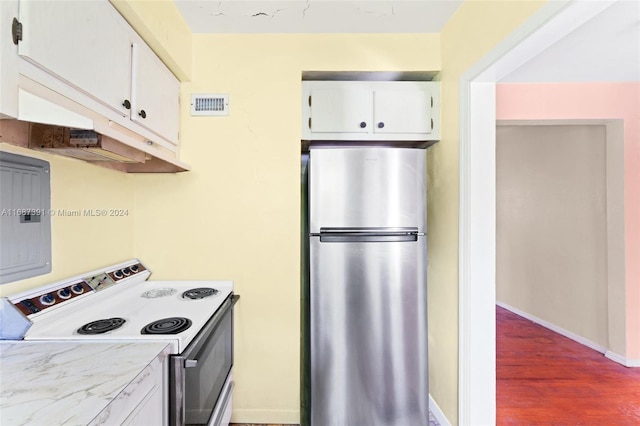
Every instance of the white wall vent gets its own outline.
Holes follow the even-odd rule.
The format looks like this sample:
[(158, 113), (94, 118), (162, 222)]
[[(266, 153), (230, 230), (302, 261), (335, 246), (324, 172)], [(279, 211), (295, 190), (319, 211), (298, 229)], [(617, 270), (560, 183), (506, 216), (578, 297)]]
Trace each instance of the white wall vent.
[(191, 99), (191, 116), (218, 116), (229, 115), (229, 94), (192, 94)]

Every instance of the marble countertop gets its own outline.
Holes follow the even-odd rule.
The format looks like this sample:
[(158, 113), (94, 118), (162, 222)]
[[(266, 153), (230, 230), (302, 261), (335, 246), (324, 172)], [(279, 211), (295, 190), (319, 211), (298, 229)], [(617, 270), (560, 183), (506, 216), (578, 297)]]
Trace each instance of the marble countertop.
[(0, 346), (0, 424), (9, 426), (24, 425), (85, 425), (90, 422), (167, 347), (167, 343), (117, 343), (57, 341), (1, 341)]

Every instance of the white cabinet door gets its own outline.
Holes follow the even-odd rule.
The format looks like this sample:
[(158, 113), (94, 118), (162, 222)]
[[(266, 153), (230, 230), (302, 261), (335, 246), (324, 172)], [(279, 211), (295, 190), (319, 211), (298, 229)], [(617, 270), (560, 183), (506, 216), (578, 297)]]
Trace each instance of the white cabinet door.
[(56, 1), (20, 0), (20, 21), (23, 26), (23, 36), (18, 49), (19, 55), (60, 78), (103, 103), (123, 116), (127, 116), (129, 112), (123, 104), (129, 99), (131, 75), (130, 29), (125, 27), (122, 20), (108, 1)]
[(417, 88), (410, 90), (374, 90), (374, 122), (373, 129), (374, 133), (409, 134), (429, 134), (433, 129), (433, 124), (432, 106), (433, 100), (429, 92), (423, 89)]
[(180, 86), (178, 81), (175, 77), (146, 45), (133, 43), (132, 60), (132, 102), (131, 119), (150, 130), (176, 144), (178, 143), (179, 121), (179, 106)]
[(142, 371), (90, 422), (88, 426), (108, 425), (135, 426), (163, 426), (168, 424), (168, 407), (166, 403), (168, 399), (168, 363), (169, 349), (167, 345), (148, 366)]
[(122, 421), (121, 426), (152, 425), (156, 425), (161, 426), (166, 424), (164, 413), (163, 393), (161, 387), (154, 387), (144, 398), (140, 403), (126, 419)]
[(439, 139), (439, 83), (419, 81), (302, 81), (302, 139), (312, 141), (434, 141)]
[(336, 88), (320, 88), (311, 90), (310, 109), (311, 113), (309, 126), (312, 134), (333, 133), (360, 133), (365, 134), (370, 132), (372, 115), (372, 91), (364, 89), (340, 87)]

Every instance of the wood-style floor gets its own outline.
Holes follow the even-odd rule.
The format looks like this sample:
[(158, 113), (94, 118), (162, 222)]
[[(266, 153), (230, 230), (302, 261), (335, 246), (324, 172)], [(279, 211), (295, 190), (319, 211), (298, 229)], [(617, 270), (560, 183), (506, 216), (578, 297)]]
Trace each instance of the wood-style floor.
[(627, 368), (608, 359), (601, 354), (497, 306), (497, 425), (607, 425), (623, 426), (640, 425), (640, 368)]

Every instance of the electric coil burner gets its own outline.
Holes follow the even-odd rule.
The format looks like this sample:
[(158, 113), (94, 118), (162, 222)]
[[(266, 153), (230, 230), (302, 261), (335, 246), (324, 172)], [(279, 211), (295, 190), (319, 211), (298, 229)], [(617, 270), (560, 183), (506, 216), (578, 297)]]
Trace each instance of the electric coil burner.
[(90, 322), (84, 325), (77, 330), (77, 333), (87, 335), (102, 334), (119, 328), (127, 321), (123, 318), (113, 317), (115, 318), (102, 319)]
[(185, 291), (182, 295), (183, 298), (194, 299), (200, 299), (214, 295), (219, 291), (213, 288), (207, 288), (203, 287), (201, 288), (196, 288)]
[(158, 320), (146, 325), (141, 331), (141, 334), (177, 334), (188, 329), (192, 325), (192, 321), (190, 319), (182, 317), (171, 317)]

